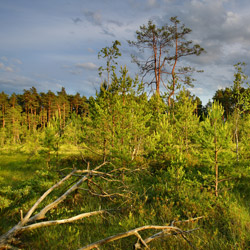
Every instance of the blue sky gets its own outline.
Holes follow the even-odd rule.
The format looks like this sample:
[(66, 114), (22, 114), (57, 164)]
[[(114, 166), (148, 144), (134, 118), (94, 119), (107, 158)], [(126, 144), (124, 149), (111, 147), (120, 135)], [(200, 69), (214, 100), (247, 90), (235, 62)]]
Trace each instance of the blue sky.
[[(160, 25), (168, 23), (171, 16), (177, 16), (185, 25), (193, 30), (190, 38), (206, 49), (207, 53), (199, 57), (192, 56), (186, 59), (183, 63), (193, 66), (198, 69), (203, 69), (204, 73), (192, 75), (197, 79), (194, 87), (191, 91), (202, 99), (204, 105), (212, 97), (217, 89), (233, 85), (234, 64), (243, 61), (250, 65), (250, 1), (244, 0), (98, 0), (0, 0), (0, 90), (9, 94), (13, 92), (22, 93), (23, 89), (28, 89), (35, 86), (39, 92), (51, 90), (55, 92), (64, 87), (69, 94), (79, 93), (86, 96), (94, 95), (100, 84), (101, 80), (98, 75), (97, 67), (104, 65), (104, 61), (98, 59), (97, 55), (101, 48), (111, 45), (113, 40), (118, 40), (122, 43), (121, 50), (123, 56), (119, 63), (127, 66), (133, 77), (138, 71), (137, 65), (131, 63), (130, 55), (134, 50), (127, 45), (127, 40), (135, 40), (135, 31), (139, 29), (140, 25), (147, 23), (149, 19)], [(250, 74), (249, 65), (245, 73)]]

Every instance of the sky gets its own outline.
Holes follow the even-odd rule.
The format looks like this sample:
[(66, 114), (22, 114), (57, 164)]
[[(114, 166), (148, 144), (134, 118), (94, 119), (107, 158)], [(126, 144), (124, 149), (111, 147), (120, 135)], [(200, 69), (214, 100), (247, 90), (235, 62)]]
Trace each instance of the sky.
[(121, 42), (120, 48), (122, 55), (119, 61), (120, 66), (126, 65), (133, 78), (139, 71), (137, 65), (131, 62), (131, 54), (136, 53), (135, 49), (128, 46), (127, 40), (136, 40), (136, 31), (141, 26), (151, 20), (158, 25), (170, 24), (169, 19), (173, 16), (177, 16), (179, 20), (193, 30), (189, 38), (203, 47), (207, 53), (200, 56), (192, 56), (186, 57), (183, 63), (204, 71), (203, 73), (194, 73), (192, 77), (196, 79), (193, 89), (188, 89), (202, 100), (203, 106), (215, 95), (216, 90), (232, 86), (234, 78), (234, 64), (241, 62), (247, 62), (246, 74), (250, 76), (250, 0), (90, 0), (0, 0), (0, 90), (8, 94), (17, 93), (23, 93), (23, 89), (29, 89), (33, 86), (37, 88), (37, 92), (60, 91), (64, 86), (68, 94), (74, 94), (78, 92), (86, 97), (94, 96), (99, 87), (102, 80), (98, 74), (98, 68), (105, 65), (105, 61), (97, 58), (98, 53), (103, 47), (110, 46), (115, 39)]

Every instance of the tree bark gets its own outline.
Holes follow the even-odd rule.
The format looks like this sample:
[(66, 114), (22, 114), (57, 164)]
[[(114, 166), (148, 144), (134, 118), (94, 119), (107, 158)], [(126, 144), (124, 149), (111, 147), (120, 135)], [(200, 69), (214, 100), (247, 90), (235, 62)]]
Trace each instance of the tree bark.
[(168, 100), (168, 105), (170, 108), (171, 104), (171, 98), (174, 94), (175, 93), (176, 77), (175, 70), (178, 58), (178, 42), (177, 27), (177, 23), (175, 26), (176, 37), (175, 38), (175, 61), (171, 72), (172, 78), (172, 90), (169, 95)]

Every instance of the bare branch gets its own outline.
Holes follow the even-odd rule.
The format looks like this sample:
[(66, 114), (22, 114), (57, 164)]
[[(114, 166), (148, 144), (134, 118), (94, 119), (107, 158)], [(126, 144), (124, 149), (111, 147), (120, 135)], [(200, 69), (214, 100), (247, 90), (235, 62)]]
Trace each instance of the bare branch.
[(74, 185), (69, 189), (66, 192), (53, 202), (48, 205), (44, 208), (37, 214), (31, 218), (30, 217), (29, 222), (34, 222), (32, 221), (43, 219), (45, 218), (45, 214), (50, 210), (55, 207), (67, 198), (67, 196), (77, 189), (83, 182), (87, 180), (88, 176), (87, 175), (82, 178)]
[(37, 223), (30, 225), (22, 227), (20, 231), (21, 232), (29, 230), (37, 229), (38, 228), (45, 227), (49, 226), (62, 224), (69, 223), (82, 219), (88, 217), (105, 213), (107, 211), (105, 210), (99, 210), (101, 211), (96, 211), (85, 213), (83, 213), (73, 217), (65, 219), (57, 220), (48, 221)]
[(137, 232), (135, 232), (135, 234), (142, 243), (146, 248), (147, 249), (149, 249), (148, 245), (146, 243), (142, 238), (140, 234)]
[(9, 241), (14, 238), (14, 237), (27, 222), (30, 221), (30, 217), (35, 210), (38, 206), (53, 190), (59, 186), (68, 179), (75, 173), (75, 170), (74, 170), (66, 176), (57, 183), (54, 185), (43, 194), (32, 207), (28, 212), (24, 218), (20, 220), (21, 221), (7, 232), (1, 236), (0, 237), (0, 249), (5, 246), (8, 245)]
[(194, 228), (196, 229), (192, 229), (187, 231), (178, 232), (174, 232), (168, 233), (170, 232), (164, 231), (164, 230), (153, 235), (144, 240), (146, 244), (147, 244), (156, 239), (168, 236), (171, 236), (185, 233), (186, 234), (190, 233), (199, 229), (200, 228)]
[[(145, 230), (153, 229), (156, 230), (164, 230), (170, 232), (177, 232), (181, 233), (185, 232), (183, 231), (177, 227), (167, 226), (148, 225), (146, 226), (140, 227), (126, 232), (115, 235), (109, 237), (96, 242), (79, 249), (80, 250), (88, 250), (92, 249), (97, 248), (100, 246), (113, 241), (134, 235), (137, 237), (138, 237), (138, 232)], [(144, 241), (143, 245), (147, 246), (146, 241)]]
[(201, 219), (205, 218), (205, 216), (201, 216), (199, 217), (191, 218), (186, 220), (180, 221), (173, 221), (171, 222), (171, 226), (174, 226), (175, 223), (185, 223), (197, 221)]
[[(45, 218), (45, 214), (50, 210), (55, 207), (63, 201), (85, 181), (94, 173), (98, 172), (99, 175), (102, 172), (96, 171), (108, 163), (107, 162), (103, 163), (92, 170), (86, 170), (86, 175), (82, 177), (79, 181), (70, 188), (62, 195), (53, 202), (45, 207), (37, 214), (32, 217), (31, 216), (36, 209), (39, 205), (54, 189), (58, 187), (64, 182), (77, 172), (77, 170), (74, 170), (54, 185), (45, 192), (36, 202), (28, 212), (25, 217), (21, 216), (20, 222), (0, 237), (0, 249), (8, 245), (14, 240), (14, 236), (23, 231), (24, 226), (28, 223)], [(56, 221), (44, 222), (31, 225), (24, 227), (30, 229), (49, 225), (60, 224), (68, 222), (71, 222), (71, 220), (75, 220), (81, 218), (83, 218), (83, 214), (76, 216), (68, 219)]]
[(43, 194), (37, 201), (33, 206), (28, 212), (24, 218), (23, 217), (22, 223), (23, 225), (27, 223), (30, 217), (35, 210), (42, 201), (56, 188), (60, 186), (60, 185), (71, 177), (75, 172), (75, 170), (74, 170), (66, 176), (64, 178), (54, 185)]

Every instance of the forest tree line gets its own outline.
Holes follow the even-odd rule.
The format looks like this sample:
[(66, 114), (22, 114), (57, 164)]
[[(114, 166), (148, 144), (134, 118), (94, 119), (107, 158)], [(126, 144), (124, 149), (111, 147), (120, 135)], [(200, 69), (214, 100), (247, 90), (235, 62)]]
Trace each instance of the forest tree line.
[[(124, 81), (131, 81), (131, 83), (121, 83), (123, 79), (118, 79), (116, 73), (112, 86), (107, 87), (107, 82), (103, 83), (95, 97), (86, 98), (78, 93), (74, 95), (68, 94), (63, 86), (56, 94), (51, 91), (38, 93), (35, 87), (32, 87), (28, 90), (24, 89), (22, 94), (16, 94), (14, 93), (10, 96), (2, 91), (0, 94), (0, 123), (1, 131), (8, 130), (9, 138), (12, 133), (12, 142), (22, 142), (21, 134), (30, 133), (41, 128), (45, 128), (50, 121), (59, 121), (62, 130), (73, 115), (79, 117), (94, 117), (89, 111), (93, 111), (92, 107), (94, 102), (98, 102), (102, 96), (110, 95), (109, 99), (116, 94), (121, 95), (125, 106), (125, 95), (132, 97), (137, 103), (143, 95), (145, 107), (146, 105), (148, 110), (157, 97), (154, 95), (149, 96), (144, 90), (143, 82), (139, 84), (138, 79), (132, 80), (127, 74), (127, 70), (121, 73), (129, 78)], [(239, 96), (245, 99), (239, 108), (245, 115), (250, 112), (246, 105), (250, 92), (249, 88), (244, 88), (241, 83), (241, 87), (234, 86), (223, 89), (218, 89), (215, 93), (212, 99), (220, 104), (223, 108), (223, 117), (225, 121), (233, 115), (237, 106)], [(173, 98), (174, 107), (169, 107), (166, 98), (167, 94), (165, 93), (160, 97), (162, 106), (160, 111), (162, 114), (167, 113), (171, 110), (175, 113), (178, 107), (181, 106), (183, 94), (193, 106), (193, 114), (198, 116), (200, 121), (204, 120), (208, 115), (208, 111), (213, 106), (210, 100), (204, 107), (199, 97), (192, 95), (190, 91), (183, 88), (178, 94), (175, 100)], [(133, 81), (137, 82), (132, 86)]]
[[(193, 134), (197, 132), (208, 119), (213, 127), (213, 122), (211, 119), (212, 112), (216, 112), (217, 117), (213, 118), (222, 125), (230, 124), (232, 141), (235, 142), (236, 137), (244, 138), (244, 128), (248, 119), (249, 107), (249, 88), (244, 88), (243, 72), (240, 63), (236, 67), (235, 80), (234, 84), (231, 88), (221, 89), (216, 92), (213, 98), (214, 104), (210, 102), (204, 107), (203, 107), (199, 98), (193, 95), (187, 90), (184, 87), (177, 92), (176, 98), (172, 100), (173, 105), (169, 106), (167, 94), (160, 96), (156, 94), (148, 96), (143, 83), (139, 82), (138, 78), (132, 79), (129, 75), (126, 67), (122, 68), (118, 74), (112, 72), (112, 80), (110, 85), (104, 82), (97, 93), (95, 97), (86, 98), (78, 93), (74, 95), (68, 95), (64, 87), (56, 94), (50, 91), (46, 93), (38, 93), (34, 87), (28, 90), (24, 90), (23, 94), (13, 94), (9, 96), (3, 92), (0, 95), (0, 110), (1, 144), (12, 143), (20, 143), (25, 142), (28, 137), (34, 133), (45, 130), (49, 124), (54, 124), (60, 131), (60, 135), (71, 126), (75, 126), (76, 121), (80, 124), (78, 129), (82, 131), (88, 140), (91, 136), (87, 132), (94, 133), (99, 136), (93, 136), (98, 140), (103, 140), (103, 142), (99, 141), (97, 145), (102, 145), (104, 152), (106, 152), (106, 146), (111, 144), (114, 149), (115, 140), (119, 147), (127, 146), (133, 148), (133, 152), (140, 151), (144, 146), (145, 138), (153, 133), (160, 133), (162, 125), (169, 134), (170, 138), (179, 134), (179, 138), (173, 138), (172, 143), (184, 143), (187, 152), (192, 139)], [(237, 134), (234, 130), (233, 126), (237, 126)], [(221, 110), (218, 113), (215, 109)], [(241, 124), (244, 119), (244, 126)]]

